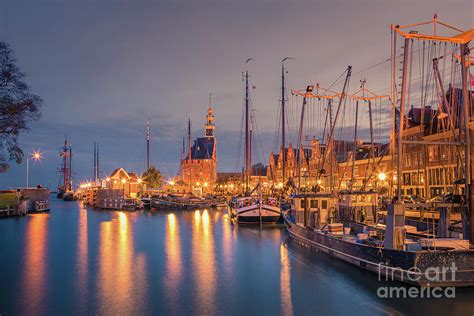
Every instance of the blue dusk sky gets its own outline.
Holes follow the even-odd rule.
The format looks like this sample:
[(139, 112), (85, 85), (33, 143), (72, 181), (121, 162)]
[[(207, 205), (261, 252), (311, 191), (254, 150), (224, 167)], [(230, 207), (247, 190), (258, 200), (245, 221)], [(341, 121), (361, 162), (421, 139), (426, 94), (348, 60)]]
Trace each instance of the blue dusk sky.
[[(73, 147), (76, 181), (91, 179), (93, 172), (93, 141), (100, 143), (102, 177), (121, 165), (130, 171), (141, 172), (145, 169), (145, 123), (150, 118), (152, 135), (151, 154), (152, 162), (168, 177), (177, 174), (182, 140), (185, 135), (187, 118), (191, 117), (193, 138), (203, 135), (203, 126), (210, 92), (215, 110), (219, 171), (239, 171), (241, 159), (236, 158), (239, 151), (243, 97), (242, 73), (247, 57), (256, 59), (250, 65), (253, 106), (258, 128), (254, 160), (267, 161), (269, 152), (277, 146), (276, 133), (280, 93), (280, 71), (282, 57), (295, 57), (287, 65), (287, 84), (289, 88), (301, 88), (319, 81), (321, 86), (329, 86), (349, 65), (353, 66), (350, 91), (357, 91), (361, 79), (366, 78), (368, 87), (380, 93), (388, 93), (390, 74), (390, 62), (385, 62), (390, 56), (390, 24), (407, 24), (431, 19), (436, 12), (440, 20), (464, 29), (473, 28), (474, 12), (472, 0), (394, 1), (370, 0), (296, 1), (120, 1), (0, 0), (0, 40), (10, 43), (33, 91), (44, 99), (41, 119), (31, 124), (31, 131), (21, 135), (21, 144), (26, 154), (38, 148), (44, 153), (44, 160), (30, 164), (30, 184), (41, 184), (55, 188), (58, 182), (59, 150), (67, 134)], [(25, 185), (25, 163), (18, 165), (12, 163), (10, 170), (0, 176), (0, 186), (5, 188)], [(289, 140), (296, 144), (295, 131), (301, 100), (290, 96), (288, 104)], [(376, 138), (381, 141), (386, 137), (387, 119), (383, 114), (387, 104), (380, 104)], [(315, 122), (308, 123), (317, 130), (323, 112), (313, 108)], [(367, 126), (363, 125), (361, 137), (366, 137)], [(339, 81), (333, 88), (342, 89)]]

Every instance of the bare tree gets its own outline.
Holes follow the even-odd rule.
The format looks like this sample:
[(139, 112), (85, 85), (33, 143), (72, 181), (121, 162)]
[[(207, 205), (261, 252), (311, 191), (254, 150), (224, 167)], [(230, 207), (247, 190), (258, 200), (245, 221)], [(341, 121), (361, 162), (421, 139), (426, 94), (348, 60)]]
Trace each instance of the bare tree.
[(24, 154), (19, 144), (19, 137), (22, 132), (29, 130), (28, 122), (39, 119), (40, 115), (39, 110), (43, 102), (40, 97), (30, 92), (30, 88), (24, 81), (25, 75), (17, 65), (17, 61), (13, 51), (7, 43), (0, 41), (0, 172), (5, 172), (9, 166), (9, 162), (13, 161), (17, 163), (21, 163)]

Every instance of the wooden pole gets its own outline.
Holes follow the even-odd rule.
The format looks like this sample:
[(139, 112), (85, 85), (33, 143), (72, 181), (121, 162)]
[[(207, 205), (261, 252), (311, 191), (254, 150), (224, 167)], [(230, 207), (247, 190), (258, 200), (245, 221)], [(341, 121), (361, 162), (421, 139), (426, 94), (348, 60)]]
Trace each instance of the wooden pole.
[(404, 48), (404, 59), (403, 63), (402, 84), (402, 88), (400, 100), (399, 123), (398, 139), (397, 166), (397, 187), (398, 203), (401, 203), (402, 199), (402, 174), (403, 146), (402, 142), (403, 138), (404, 120), (404, 109), (406, 96), (407, 78), (408, 55), (410, 39), (405, 37)]
[(469, 55), (468, 43), (460, 45), (462, 83), (463, 111), (463, 123), (465, 138), (465, 193), (468, 210), (468, 229), (466, 232), (468, 236), (470, 243), (474, 244), (474, 229), (472, 228), (474, 221), (474, 203), (472, 193), (472, 179), (471, 170), (472, 166), (471, 155), (471, 146), (472, 148), (470, 137), (469, 121), (471, 116), (471, 101), (468, 92), (467, 83), (468, 67), (466, 64), (466, 55)]

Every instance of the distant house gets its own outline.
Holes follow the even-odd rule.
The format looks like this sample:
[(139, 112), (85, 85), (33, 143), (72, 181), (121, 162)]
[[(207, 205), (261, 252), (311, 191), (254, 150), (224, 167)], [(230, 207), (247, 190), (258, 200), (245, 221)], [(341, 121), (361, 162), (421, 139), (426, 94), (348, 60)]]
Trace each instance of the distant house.
[(124, 189), (124, 195), (127, 197), (136, 198), (145, 188), (145, 183), (142, 182), (141, 178), (137, 174), (132, 172), (128, 173), (122, 168), (116, 168), (112, 173), (107, 179), (108, 184), (108, 188), (113, 189)]

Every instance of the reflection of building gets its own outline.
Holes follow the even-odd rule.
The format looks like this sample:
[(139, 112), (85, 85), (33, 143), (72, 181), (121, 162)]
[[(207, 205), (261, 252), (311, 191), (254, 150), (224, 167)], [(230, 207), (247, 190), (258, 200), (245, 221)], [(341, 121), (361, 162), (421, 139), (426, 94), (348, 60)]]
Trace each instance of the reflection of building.
[[(207, 111), (206, 122), (204, 132), (204, 137), (200, 137), (195, 140), (192, 147), (188, 144), (188, 154), (185, 158), (181, 160), (179, 179), (180, 185), (182, 185), (186, 191), (201, 194), (205, 191), (211, 191), (217, 180), (217, 157), (215, 132), (214, 111), (210, 106)], [(190, 141), (190, 135), (188, 135), (188, 142)]]
[(144, 183), (141, 182), (141, 180), (136, 173), (130, 173), (126, 172), (123, 168), (116, 168), (112, 173), (107, 179), (108, 181), (108, 189), (120, 189), (124, 190), (125, 197), (130, 197), (134, 198), (138, 196), (138, 193), (144, 190)]

